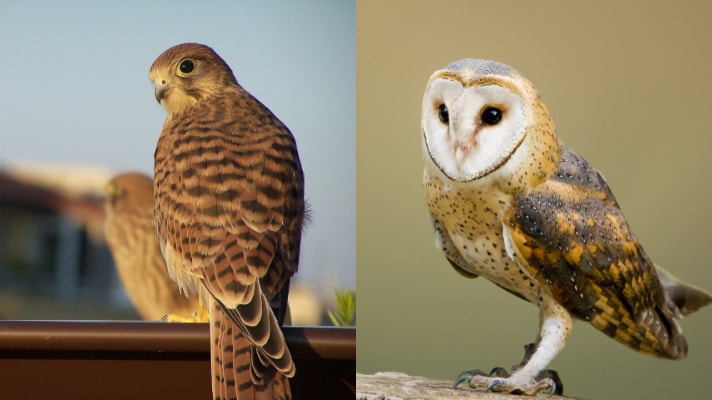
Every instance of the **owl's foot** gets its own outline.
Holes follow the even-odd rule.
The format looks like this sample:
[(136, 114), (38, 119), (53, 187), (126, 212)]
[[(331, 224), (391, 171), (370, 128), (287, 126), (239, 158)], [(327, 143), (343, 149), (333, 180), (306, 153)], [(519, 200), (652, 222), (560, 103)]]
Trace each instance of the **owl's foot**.
[(560, 395), (563, 393), (563, 387), (557, 372), (553, 370), (545, 370), (541, 371), (534, 377), (528, 377), (517, 373), (510, 375), (504, 368), (496, 367), (489, 374), (485, 374), (483, 371), (476, 369), (467, 370), (460, 374), (454, 385), (456, 387), (463, 382), (467, 382), (471, 388), (479, 389), (484, 388), (488, 391), (499, 392), (504, 392), (516, 394), (535, 395), (539, 392), (549, 390), (550, 393)]

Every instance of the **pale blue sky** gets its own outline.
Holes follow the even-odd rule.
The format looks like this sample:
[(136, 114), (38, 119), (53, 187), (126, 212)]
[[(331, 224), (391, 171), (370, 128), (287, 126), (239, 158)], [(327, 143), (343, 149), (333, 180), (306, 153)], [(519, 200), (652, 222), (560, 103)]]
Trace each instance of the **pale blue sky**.
[(273, 111), (288, 126), (296, 138), (306, 178), (306, 192), (313, 210), (313, 222), (303, 242), (299, 276), (330, 296), (334, 286), (355, 288), (355, 1), (316, 1), (226, 2), (142, 1), (104, 2), (0, 1), (0, 72), (0, 162), (30, 161), (103, 166), (115, 171), (136, 170), (152, 174), (154, 149), (166, 112), (156, 103), (147, 72), (154, 59), (168, 47), (191, 40), (212, 46), (232, 68), (239, 82)]

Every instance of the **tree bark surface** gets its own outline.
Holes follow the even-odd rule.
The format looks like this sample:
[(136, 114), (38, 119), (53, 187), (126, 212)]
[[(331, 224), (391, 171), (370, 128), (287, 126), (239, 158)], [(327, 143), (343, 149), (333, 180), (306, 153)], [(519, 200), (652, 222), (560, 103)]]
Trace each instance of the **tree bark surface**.
[(544, 399), (559, 400), (574, 399), (567, 397), (550, 395), (542, 392), (535, 397), (515, 395), (503, 393), (486, 392), (482, 390), (471, 389), (467, 384), (463, 383), (457, 388), (453, 388), (453, 382), (422, 377), (417, 377), (397, 372), (379, 372), (373, 375), (356, 373), (356, 400), (434, 400), (465, 399), (488, 400), (521, 400)]

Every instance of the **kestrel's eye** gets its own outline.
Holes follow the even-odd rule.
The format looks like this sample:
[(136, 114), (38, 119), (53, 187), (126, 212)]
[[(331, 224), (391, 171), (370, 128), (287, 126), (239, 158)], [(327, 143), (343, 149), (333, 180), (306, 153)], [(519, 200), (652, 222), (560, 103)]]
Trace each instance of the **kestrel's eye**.
[(439, 120), (443, 123), (448, 123), (449, 121), (449, 115), (448, 110), (445, 104), (441, 104), (438, 108), (439, 109), (438, 114)]
[(499, 109), (494, 107), (488, 107), (484, 109), (481, 115), (481, 120), (483, 124), (490, 125), (496, 125), (501, 121), (503, 112)]
[(186, 59), (180, 62), (179, 68), (180, 72), (184, 74), (188, 74), (194, 71), (195, 66), (193, 61), (189, 59)]

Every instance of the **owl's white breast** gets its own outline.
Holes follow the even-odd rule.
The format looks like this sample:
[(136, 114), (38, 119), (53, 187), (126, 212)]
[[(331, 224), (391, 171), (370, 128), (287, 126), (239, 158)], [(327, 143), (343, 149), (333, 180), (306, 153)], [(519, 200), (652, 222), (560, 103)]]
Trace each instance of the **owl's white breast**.
[(516, 249), (507, 234), (503, 225), (505, 216), (511, 204), (511, 195), (497, 190), (486, 182), (480, 186), (480, 181), (464, 183), (442, 179), (444, 175), (435, 167), (426, 162), (426, 168), (424, 179), (427, 206), (434, 220), (438, 222), (466, 264), (459, 266), (469, 272), (485, 277), (503, 288), (520, 294), (536, 304), (539, 293), (539, 286), (535, 283), (527, 270), (521, 266)]

